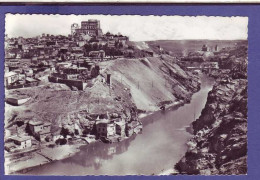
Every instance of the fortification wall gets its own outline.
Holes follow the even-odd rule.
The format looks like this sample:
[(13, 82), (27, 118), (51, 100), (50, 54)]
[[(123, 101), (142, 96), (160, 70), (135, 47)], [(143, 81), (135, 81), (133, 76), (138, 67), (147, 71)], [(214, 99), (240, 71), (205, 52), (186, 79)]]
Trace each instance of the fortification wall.
[(66, 84), (67, 86), (72, 87), (72, 86), (77, 87), (78, 90), (84, 90), (87, 84), (88, 83), (85, 83), (79, 80), (72, 80), (62, 79), (55, 77), (48, 76), (50, 77), (48, 77), (49, 81), (49, 82), (58, 83)]

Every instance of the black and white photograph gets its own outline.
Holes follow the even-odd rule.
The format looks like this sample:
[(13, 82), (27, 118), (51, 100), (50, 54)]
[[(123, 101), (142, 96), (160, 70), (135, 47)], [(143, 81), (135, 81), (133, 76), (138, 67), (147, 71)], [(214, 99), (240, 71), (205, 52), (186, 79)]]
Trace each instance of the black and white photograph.
[(213, 16), (176, 16), (106, 15), (16, 14), (6, 13), (5, 18), (5, 40), (4, 81), (5, 91), (4, 140), (5, 175), (54, 175), (63, 176), (118, 175), (122, 176), (131, 175), (243, 175), (247, 174), (247, 146), (248, 80), (247, 76), (248, 56), (248, 17), (236, 16), (231, 17)]

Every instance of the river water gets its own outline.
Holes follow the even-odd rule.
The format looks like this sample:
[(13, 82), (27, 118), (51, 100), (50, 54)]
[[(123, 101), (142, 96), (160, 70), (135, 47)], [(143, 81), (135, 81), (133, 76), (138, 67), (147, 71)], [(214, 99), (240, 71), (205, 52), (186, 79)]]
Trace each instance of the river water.
[(80, 152), (69, 158), (34, 168), (33, 170), (28, 172), (28, 174), (41, 175), (123, 175), (147, 175), (158, 174), (165, 170), (172, 168), (180, 159), (185, 153), (187, 148), (186, 143), (191, 136), (186, 130), (186, 127), (189, 126), (194, 119), (199, 117), (201, 112), (205, 105), (208, 93), (212, 88), (214, 82), (203, 74), (201, 80), (201, 90), (193, 95), (190, 104), (186, 104), (183, 106), (170, 108), (165, 111), (159, 111), (147, 116), (142, 119), (144, 125), (142, 134), (135, 135), (124, 141), (118, 143), (108, 144), (101, 143), (101, 142), (88, 145), (82, 147)]

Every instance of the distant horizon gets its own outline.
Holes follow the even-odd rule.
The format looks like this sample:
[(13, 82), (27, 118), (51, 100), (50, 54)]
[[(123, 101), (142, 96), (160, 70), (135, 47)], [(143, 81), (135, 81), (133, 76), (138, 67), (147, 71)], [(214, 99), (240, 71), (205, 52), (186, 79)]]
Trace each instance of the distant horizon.
[(150, 16), (128, 15), (47, 15), (35, 14), (31, 15), (21, 14), (12, 14), (8, 13), (5, 18), (6, 25), (5, 23), (6, 34), (11, 37), (17, 37), (21, 36), (25, 38), (38, 36), (43, 33), (47, 34), (68, 36), (71, 31), (71, 25), (74, 23), (80, 23), (89, 19), (96, 19), (100, 21), (100, 26), (104, 34), (107, 32), (114, 34), (120, 33), (125, 36), (128, 36), (130, 41), (152, 41), (168, 39), (169, 40), (198, 40), (202, 39), (217, 40), (235, 40), (239, 39), (246, 40), (248, 37), (248, 17), (227, 17), (199, 16), (195, 17), (191, 16)]
[[(159, 39), (157, 40), (152, 40), (136, 41), (130, 40), (128, 41), (137, 42), (145, 42), (160, 41), (248, 41), (248, 39), (220, 39), (222, 40), (218, 39)], [(33, 37), (25, 37), (28, 38), (37, 38), (35, 37), (40, 36), (43, 34), (38, 35)], [(59, 35), (63, 36), (67, 36), (69, 35), (64, 35), (58, 34), (53, 36), (59, 36)], [(8, 36), (8, 38), (18, 38), (23, 36), (15, 37), (10, 37)], [(47, 33), (46, 33), (44, 34), (49, 34)], [(52, 34), (51, 34), (49, 35), (54, 35)], [(9, 34), (5, 34), (7, 35)], [(25, 38), (24, 36), (23, 38)]]

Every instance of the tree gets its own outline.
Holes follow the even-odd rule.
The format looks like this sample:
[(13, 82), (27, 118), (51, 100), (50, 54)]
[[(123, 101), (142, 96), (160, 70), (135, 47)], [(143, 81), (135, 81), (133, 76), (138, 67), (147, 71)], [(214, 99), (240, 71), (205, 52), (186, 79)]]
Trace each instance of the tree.
[(104, 49), (103, 48), (102, 44), (99, 44), (98, 49), (100, 50)]
[(133, 56), (133, 52), (129, 52), (128, 55), (128, 57), (132, 58)]
[(115, 54), (115, 48), (111, 48), (110, 52), (110, 56), (113, 56), (114, 58)]
[(84, 47), (84, 51), (87, 53), (91, 51), (92, 51), (92, 47), (91, 44), (85, 44)]
[(119, 42), (118, 46), (119, 48), (123, 48), (123, 43), (121, 42)]
[(130, 49), (134, 50), (134, 46), (130, 45), (129, 44), (128, 49)]
[(95, 43), (93, 45), (93, 50), (98, 50), (98, 45), (99, 44)]
[(107, 42), (103, 47), (104, 50), (107, 50), (108, 46)]
[(115, 43), (115, 47), (118, 48), (119, 46), (118, 47), (119, 43), (117, 40)]

